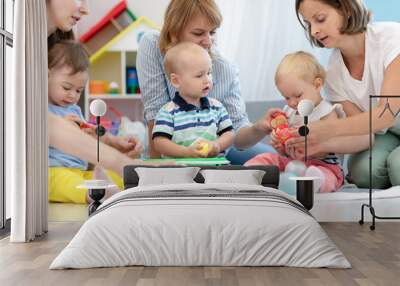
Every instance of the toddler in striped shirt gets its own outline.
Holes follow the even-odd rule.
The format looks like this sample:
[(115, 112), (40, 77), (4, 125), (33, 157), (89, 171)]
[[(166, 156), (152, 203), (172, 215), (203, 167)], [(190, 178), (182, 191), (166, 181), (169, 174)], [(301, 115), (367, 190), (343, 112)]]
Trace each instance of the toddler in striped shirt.
[(196, 158), (215, 157), (221, 154), (232, 145), (234, 138), (233, 125), (225, 108), (219, 101), (206, 97), (213, 86), (211, 72), (212, 63), (210, 56), (206, 50), (196, 44), (188, 42), (182, 42), (171, 48), (165, 53), (164, 65), (166, 72), (171, 83), (178, 91), (171, 102), (169, 102), (160, 109), (156, 117), (152, 135), (155, 149), (164, 157), (181, 158)]

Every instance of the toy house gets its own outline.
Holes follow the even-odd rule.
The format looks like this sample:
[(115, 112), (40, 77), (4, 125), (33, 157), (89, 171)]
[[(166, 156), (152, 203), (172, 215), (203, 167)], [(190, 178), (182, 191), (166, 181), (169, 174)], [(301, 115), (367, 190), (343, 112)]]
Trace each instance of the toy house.
[(140, 93), (135, 65), (139, 39), (145, 32), (159, 29), (156, 25), (146, 18), (140, 17), (121, 31), (103, 46), (90, 56), (90, 66), (89, 75), (90, 77), (89, 90), (85, 97), (84, 109), (86, 118), (90, 117), (88, 113), (90, 101), (94, 99), (99, 98), (106, 100), (107, 104), (132, 120), (138, 120), (143, 121), (143, 106), (140, 97)]
[(89, 54), (91, 55), (95, 53), (113, 38), (117, 35), (128, 26), (137, 19), (135, 15), (128, 9), (127, 5), (126, 0), (123, 0), (112, 9), (97, 23), (78, 39), (82, 43)]

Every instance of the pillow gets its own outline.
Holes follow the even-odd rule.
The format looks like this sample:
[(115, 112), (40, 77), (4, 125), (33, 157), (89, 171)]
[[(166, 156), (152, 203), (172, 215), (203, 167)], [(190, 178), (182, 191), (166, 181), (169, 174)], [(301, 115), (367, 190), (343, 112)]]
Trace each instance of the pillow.
[(157, 185), (174, 184), (195, 183), (193, 179), (195, 178), (200, 169), (201, 168), (195, 167), (173, 168), (156, 168), (138, 167), (134, 169), (138, 175), (139, 179), (138, 185), (141, 186)]
[(262, 170), (256, 170), (252, 169), (248, 170), (225, 170), (211, 169), (201, 170), (200, 174), (204, 177), (205, 183), (231, 183), (242, 184), (257, 185), (261, 185), (264, 176), (266, 172)]

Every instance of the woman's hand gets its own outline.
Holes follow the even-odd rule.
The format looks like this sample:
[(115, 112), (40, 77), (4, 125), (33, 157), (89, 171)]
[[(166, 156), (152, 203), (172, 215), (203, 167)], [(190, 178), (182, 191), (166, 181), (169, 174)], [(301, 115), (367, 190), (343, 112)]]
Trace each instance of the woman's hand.
[[(305, 142), (303, 137), (303, 141), (298, 141), (299, 138), (290, 138), (286, 143), (286, 151), (290, 157), (290, 158), (298, 160), (303, 160), (305, 156)], [(323, 158), (327, 156), (328, 154), (322, 150), (321, 144), (318, 143), (314, 144), (309, 144), (308, 142), (307, 149), (307, 157), (316, 158)], [(300, 142), (302, 143), (297, 145), (297, 143), (293, 144), (293, 142)]]
[(256, 129), (266, 134), (270, 134), (272, 130), (273, 129), (271, 125), (272, 115), (277, 112), (282, 112), (284, 111), (278, 108), (271, 108), (265, 113), (263, 117), (258, 120), (254, 125)]
[(285, 144), (285, 152), (289, 158), (296, 160), (301, 160), (304, 156), (305, 155), (300, 153), (298, 148), (291, 146), (287, 144)]
[(277, 151), (280, 155), (285, 156), (287, 155), (284, 144), (279, 140), (274, 131), (272, 131), (270, 135), (271, 137), (270, 145)]
[[(310, 146), (320, 143), (332, 138), (335, 134), (330, 130), (329, 125), (327, 125), (328, 121), (319, 121), (317, 122), (313, 122), (308, 125), (309, 132), (307, 136), (307, 144)], [(305, 137), (299, 135), (298, 129), (293, 129), (288, 132), (293, 137), (289, 143), (289, 139), (287, 143), (290, 147), (301, 148), (305, 143)]]
[(106, 141), (107, 144), (114, 148), (118, 150), (122, 153), (132, 158), (139, 158), (142, 153), (144, 149), (143, 144), (136, 138), (132, 136), (115, 136), (111, 134), (106, 135), (109, 136), (107, 140)]
[(80, 119), (82, 118), (78, 118), (80, 117), (74, 114), (68, 114), (63, 117), (63, 118), (67, 120), (67, 121), (72, 123), (76, 126), (78, 126), (84, 121)]

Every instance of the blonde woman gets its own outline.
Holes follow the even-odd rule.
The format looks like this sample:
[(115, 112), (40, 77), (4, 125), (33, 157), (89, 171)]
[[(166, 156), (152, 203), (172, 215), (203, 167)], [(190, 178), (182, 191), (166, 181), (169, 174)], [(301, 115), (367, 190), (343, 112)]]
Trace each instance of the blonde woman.
[[(212, 57), (212, 74), (214, 87), (209, 96), (218, 100), (224, 105), (232, 121), (234, 129), (238, 133), (235, 140), (236, 147), (243, 149), (252, 146), (266, 135), (266, 130), (262, 120), (253, 125), (249, 122), (245, 108), (245, 104), (241, 96), (238, 72), (235, 67), (221, 56), (215, 49), (215, 34), (222, 21), (222, 16), (214, 0), (172, 0), (169, 4), (165, 13), (164, 24), (160, 33), (148, 33), (141, 40), (138, 52), (137, 63), (138, 74), (145, 112), (145, 117), (149, 126), (150, 156), (155, 157), (160, 156), (154, 149), (151, 138), (152, 130), (155, 116), (162, 106), (173, 99), (177, 90), (170, 83), (163, 66), (164, 55), (167, 50), (180, 42), (187, 41), (195, 43), (208, 50)], [(260, 143), (248, 150), (241, 152), (234, 148), (229, 151), (227, 157), (234, 164), (242, 164), (249, 159), (258, 154), (266, 152), (273, 152), (272, 147)]]
[[(311, 123), (309, 138), (315, 152), (323, 151), (328, 152), (335, 152), (337, 148), (346, 147), (348, 153), (354, 153), (360, 151), (356, 141), (348, 140), (344, 136), (351, 136), (369, 134), (369, 95), (400, 95), (400, 23), (370, 23), (370, 13), (364, 5), (362, 0), (296, 0), (296, 11), (300, 21), (307, 32), (312, 44), (321, 47), (333, 49), (327, 69), (327, 96), (330, 101), (341, 103), (347, 115), (345, 119), (323, 121)], [(387, 100), (383, 98), (373, 102), (372, 115), (372, 132), (376, 133), (373, 151), (373, 188), (387, 188), (393, 185), (400, 185), (400, 120), (395, 120), (393, 114), (385, 107), (388, 102), (394, 114), (400, 109), (400, 100), (394, 98)], [(360, 187), (369, 187), (369, 150), (351, 156), (349, 163), (349, 174), (348, 179)], [(293, 141), (295, 147), (303, 145), (302, 139)]]

